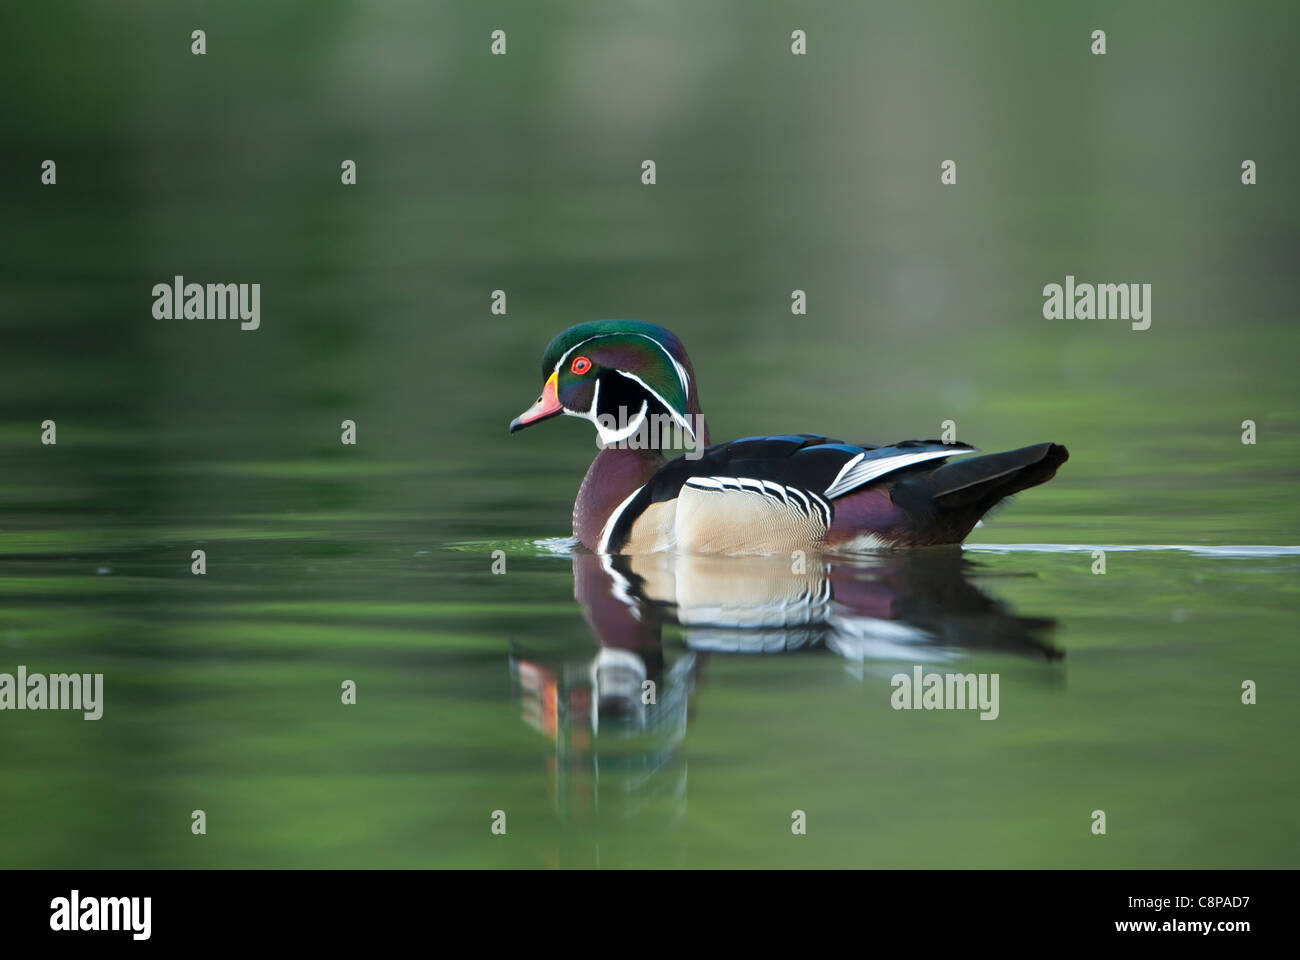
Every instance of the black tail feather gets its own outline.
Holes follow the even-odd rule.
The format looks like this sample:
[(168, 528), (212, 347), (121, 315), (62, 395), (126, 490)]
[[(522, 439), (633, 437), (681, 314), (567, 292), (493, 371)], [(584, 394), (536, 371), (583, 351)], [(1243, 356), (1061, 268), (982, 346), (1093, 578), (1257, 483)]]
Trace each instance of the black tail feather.
[(1070, 456), (1065, 446), (1048, 442), (1000, 453), (962, 459), (898, 481), (890, 492), (894, 503), (905, 511), (912, 523), (914, 543), (953, 543), (964, 539), (981, 517), (1005, 498), (1051, 479), (1059, 466)]

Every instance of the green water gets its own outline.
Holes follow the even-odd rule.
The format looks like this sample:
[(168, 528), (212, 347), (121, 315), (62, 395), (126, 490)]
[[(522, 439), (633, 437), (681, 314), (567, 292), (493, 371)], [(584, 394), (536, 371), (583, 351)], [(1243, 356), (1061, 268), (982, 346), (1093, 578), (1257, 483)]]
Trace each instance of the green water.
[[(1032, 4), (815, 5), (791, 15), (784, 4), (501, 5), (230, 4), (194, 12), (158, 1), (116, 11), (89, 3), (7, 10), (0, 292), (0, 671), (104, 673), (105, 713), (0, 712), (0, 867), (1297, 866), (1296, 572), (1300, 572), (1295, 293), (1300, 198), (1292, 177), (1295, 14), (1288, 5), (1151, 4), (1072, 13)], [(537, 396), (540, 350), (560, 328), (609, 315), (667, 324), (690, 348), (715, 439), (804, 430), (875, 442), (937, 435), (944, 420), (986, 451), (1053, 439), (1072, 451), (1058, 477), (985, 521), (964, 552), (840, 559), (812, 574), (834, 597), (807, 622), (774, 623), (772, 607), (793, 574), (775, 561), (650, 577), (573, 551), (566, 538), (573, 494), (595, 447), (589, 424), (564, 419), (508, 438), (505, 425)], [(1154, 284), (1153, 323), (1043, 320), (1041, 288), (1065, 278)], [(262, 324), (152, 318), (150, 288), (178, 274), (197, 282), (261, 282)], [(892, 675), (923, 669), (999, 675), (1000, 712), (892, 710)], [(1106, 59), (1085, 52), (1098, 16), (1111, 30)], [(789, 55), (792, 26), (809, 31), (810, 56)], [(939, 187), (940, 159), (958, 161), (958, 185)], [(790, 316), (790, 290), (808, 290), (809, 316)], [(486, 53), (498, 25), (510, 32), (506, 58)], [(1260, 163), (1258, 186), (1239, 184), (1242, 158)], [(205, 58), (188, 53), (193, 27), (209, 31)], [(508, 291), (508, 315), (488, 312), (493, 289)], [(45, 158), (58, 159), (57, 186), (39, 184)], [(644, 158), (658, 160), (658, 184), (640, 185)], [(338, 183), (345, 158), (358, 161), (357, 185)], [(339, 443), (342, 420), (357, 422), (357, 445)], [(43, 420), (57, 421), (57, 445), (41, 444)]]

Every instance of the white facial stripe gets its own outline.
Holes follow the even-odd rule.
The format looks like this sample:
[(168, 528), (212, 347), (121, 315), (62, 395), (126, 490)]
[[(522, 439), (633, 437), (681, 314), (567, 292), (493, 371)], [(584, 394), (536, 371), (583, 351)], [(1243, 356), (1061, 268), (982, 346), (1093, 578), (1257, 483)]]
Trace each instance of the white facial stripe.
[(696, 435), (687, 419), (683, 416), (656, 391), (637, 375), (621, 370), (615, 370), (619, 374), (636, 382), (644, 389), (656, 398), (677, 424), (683, 428), (694, 439)]
[(660, 347), (673, 365), (681, 384), (684, 395), (689, 396), (689, 377), (683, 365), (665, 349), (655, 341), (651, 340), (655, 345)]
[(564, 353), (555, 366), (554, 370), (558, 372), (570, 355), (580, 347), (596, 339), (612, 336), (638, 336), (647, 340), (662, 352), (672, 364), (676, 372), (682, 387), (684, 395), (689, 396), (689, 377), (683, 365), (679, 363), (665, 347), (653, 338), (641, 333), (628, 333), (624, 334), (610, 333), (604, 333), (592, 336), (576, 344)]
[(607, 446), (623, 441), (630, 437), (640, 429), (645, 419), (648, 409), (648, 402), (643, 400), (640, 410), (628, 423), (624, 429), (612, 429), (601, 422), (599, 417), (588, 413), (585, 417), (595, 425), (602, 443)]
[(596, 338), (592, 337), (576, 344), (563, 354), (554, 367), (554, 372), (558, 372), (569, 356), (571, 354), (580, 347)]
[(625, 440), (639, 430), (646, 416), (648, 409), (648, 402), (644, 400), (639, 411), (622, 430), (611, 429), (602, 423), (597, 412), (600, 387), (600, 379), (595, 381), (591, 407), (586, 412), (578, 412), (563, 408), (563, 414), (587, 420), (595, 426), (602, 444), (607, 446)]

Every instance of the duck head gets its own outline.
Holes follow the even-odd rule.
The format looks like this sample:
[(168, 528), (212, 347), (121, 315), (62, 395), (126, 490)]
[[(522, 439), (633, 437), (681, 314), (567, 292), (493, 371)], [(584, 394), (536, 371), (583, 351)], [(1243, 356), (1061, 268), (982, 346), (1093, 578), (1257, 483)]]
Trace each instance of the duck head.
[(560, 415), (576, 416), (592, 422), (604, 447), (618, 444), (643, 431), (649, 447), (657, 449), (664, 429), (672, 428), (692, 446), (707, 444), (708, 440), (691, 363), (680, 340), (665, 328), (639, 321), (612, 320), (581, 323), (556, 336), (547, 347), (542, 360), (543, 389), (535, 403), (509, 424), (511, 433)]

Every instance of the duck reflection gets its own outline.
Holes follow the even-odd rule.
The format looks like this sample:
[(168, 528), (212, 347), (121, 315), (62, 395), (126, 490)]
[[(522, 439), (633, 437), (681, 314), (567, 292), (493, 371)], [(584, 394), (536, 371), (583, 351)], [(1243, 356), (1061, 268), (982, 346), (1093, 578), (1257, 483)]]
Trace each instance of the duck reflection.
[(664, 554), (615, 558), (584, 552), (573, 554), (574, 592), (600, 645), (562, 654), (513, 651), (511, 673), (525, 720), (555, 743), (550, 759), (552, 795), (562, 816), (585, 822), (594, 819), (597, 808), (639, 818), (652, 806), (665, 823), (685, 815), (686, 762), (678, 748), (687, 734), (691, 691), (712, 656), (736, 654), (837, 655), (861, 679), (874, 662), (888, 674), (913, 663), (955, 661), (971, 650), (1007, 653), (1047, 662), (1064, 656), (1049, 640), (1055, 620), (1019, 616), (971, 581), (980, 569), (958, 549), (938, 548), (849, 557), (815, 556), (737, 558)]
[(931, 548), (871, 556), (833, 557), (796, 554), (794, 558), (689, 556), (666, 553), (632, 557), (574, 555), (575, 594), (604, 647), (641, 650), (658, 647), (665, 624), (681, 626), (687, 647), (698, 652), (775, 653), (823, 648), (851, 660), (944, 660), (971, 649), (1000, 650), (1052, 661), (1061, 655), (1046, 639), (1056, 621), (1017, 616), (970, 581), (975, 567), (959, 549)]

